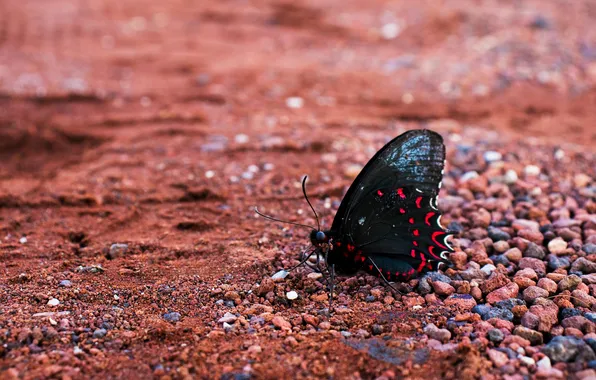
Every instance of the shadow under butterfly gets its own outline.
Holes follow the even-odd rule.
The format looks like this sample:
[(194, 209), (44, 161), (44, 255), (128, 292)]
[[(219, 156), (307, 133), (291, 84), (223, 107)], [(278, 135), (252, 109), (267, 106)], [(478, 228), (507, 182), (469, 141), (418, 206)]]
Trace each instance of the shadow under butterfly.
[(288, 272), (306, 263), (315, 254), (317, 258), (315, 269), (324, 274), (329, 281), (330, 299), (330, 310), (333, 293), (335, 272), (352, 273), (361, 269), (380, 277), (397, 292), (390, 282), (405, 282), (428, 270), (442, 269), (451, 265), (448, 256), (453, 250), (446, 239), (453, 234), (445, 230), (440, 223), (441, 214), (437, 206), (437, 199), (443, 175), (445, 158), (445, 148), (441, 135), (429, 130), (410, 130), (391, 140), (372, 157), (353, 182), (341, 203), (329, 230), (321, 230), (318, 216), (306, 194), (305, 184), (307, 177), (302, 180), (303, 193), (316, 218), (317, 228), (303, 224), (284, 221), (262, 214), (255, 208), (258, 214), (268, 219), (309, 228), (311, 247), (305, 251), (303, 261)]

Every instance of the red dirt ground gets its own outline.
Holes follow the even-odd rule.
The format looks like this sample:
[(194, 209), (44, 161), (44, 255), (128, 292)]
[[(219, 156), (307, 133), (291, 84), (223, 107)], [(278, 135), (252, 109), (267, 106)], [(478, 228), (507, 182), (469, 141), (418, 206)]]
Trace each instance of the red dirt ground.
[[(136, 378), (156, 376), (216, 378), (251, 373), (256, 378), (326, 377), (347, 378), (401, 377), (422, 378), (473, 378), (491, 370), (487, 360), (464, 341), (455, 353), (443, 354), (416, 347), (423, 321), (445, 321), (450, 309), (426, 307), (415, 313), (397, 305), (379, 311), (356, 299), (356, 291), (343, 293), (351, 312), (340, 317), (350, 331), (365, 330), (382, 320), (394, 332), (391, 344), (372, 337), (344, 344), (338, 332), (319, 329), (306, 335), (271, 329), (225, 333), (218, 320), (227, 311), (239, 313), (255, 304), (269, 305), (288, 320), (324, 307), (325, 303), (305, 299), (288, 306), (249, 294), (261, 280), (295, 259), (306, 243), (306, 233), (257, 219), (251, 209), (258, 204), (266, 213), (308, 223), (312, 221), (298, 187), (302, 175), (310, 174), (309, 193), (329, 226), (334, 211), (324, 209), (325, 198), (338, 202), (351, 180), (351, 165), (362, 165), (384, 141), (409, 128), (430, 127), (446, 135), (467, 130), (499, 131), (505, 145), (518, 138), (535, 138), (534, 143), (554, 147), (563, 144), (588, 147), (596, 145), (596, 30), (593, 26), (596, 9), (592, 1), (569, 1), (562, 12), (556, 1), (296, 1), (65, 1), (3, 0), (0, 7), (0, 332), (6, 337), (32, 328), (28, 344), (0, 346), (0, 377), (59, 377)], [(128, 252), (109, 259), (108, 250), (113, 243), (129, 244)], [(36, 339), (36, 331), (54, 325), (59, 337)], [(111, 325), (105, 338), (93, 338), (93, 332), (107, 322)], [(165, 322), (163, 313), (180, 312), (180, 323)], [(240, 298), (240, 305), (230, 308), (215, 301)], [(292, 97), (301, 97), (303, 106), (291, 109)], [(53, 296), (61, 301), (57, 308), (46, 305)], [(99, 274), (79, 269), (101, 265)], [(71, 287), (58, 286), (64, 278), (73, 282)]]

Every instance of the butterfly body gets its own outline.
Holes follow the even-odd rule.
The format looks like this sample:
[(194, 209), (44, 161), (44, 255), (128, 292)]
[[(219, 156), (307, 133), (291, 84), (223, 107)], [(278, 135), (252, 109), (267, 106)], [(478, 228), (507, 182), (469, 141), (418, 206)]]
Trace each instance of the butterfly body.
[(313, 244), (327, 259), (327, 264), (332, 265), (340, 271), (349, 273), (361, 269), (383, 277), (390, 281), (406, 281), (425, 270), (435, 269), (442, 264), (449, 264), (447, 256), (453, 251), (446, 240), (449, 235), (440, 224), (441, 215), (437, 207), (437, 197), (442, 177), (445, 155), (445, 150), (440, 134), (427, 130), (415, 130), (406, 132), (388, 143), (371, 159), (354, 181), (342, 201), (329, 231), (312, 231), (310, 237)]

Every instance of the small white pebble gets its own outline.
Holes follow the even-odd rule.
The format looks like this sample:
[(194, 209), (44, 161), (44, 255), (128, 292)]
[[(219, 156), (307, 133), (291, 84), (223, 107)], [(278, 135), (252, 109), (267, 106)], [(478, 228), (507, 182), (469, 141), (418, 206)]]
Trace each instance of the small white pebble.
[(470, 180), (478, 177), (480, 175), (475, 171), (470, 171), (465, 173), (460, 177), (460, 181), (462, 182), (466, 182)]
[(114, 294), (114, 298), (115, 300), (119, 300), (121, 298), (116, 294)]
[(298, 293), (294, 291), (290, 291), (286, 293), (286, 295), (287, 299), (292, 300), (294, 300), (298, 298)]
[(61, 303), (60, 302), (59, 300), (55, 298), (51, 298), (47, 303), (47, 305), (52, 306), (57, 306)]
[(414, 305), (412, 308), (414, 311), (422, 309), (422, 306), (420, 305)]
[(253, 179), (254, 175), (254, 173), (249, 171), (242, 173), (242, 178), (248, 180), (249, 180)]
[(541, 368), (545, 370), (548, 370), (552, 368), (551, 362), (549, 357), (547, 356), (545, 356), (545, 357), (538, 361), (536, 364), (538, 368)]
[(316, 272), (313, 272), (307, 275), (308, 278), (315, 280), (323, 277), (324, 276), (320, 273)]
[(414, 96), (410, 93), (406, 93), (402, 95), (401, 99), (404, 104), (410, 104), (414, 102)]
[(215, 176), (215, 172), (213, 170), (209, 170), (205, 172), (205, 177), (208, 178), (213, 178)]
[(22, 244), (26, 244), (28, 240), (27, 239), (26, 237), (21, 237), (19, 240), (20, 243)]
[(542, 193), (542, 191), (540, 187), (535, 187), (530, 191), (530, 195), (536, 197), (541, 195)]
[(274, 274), (271, 278), (275, 280), (276, 279), (282, 279), (286, 278), (289, 273), (290, 272), (288, 272), (284, 270), (280, 270), (280, 271)]
[(532, 358), (525, 356), (521, 355), (518, 357), (521, 362), (525, 365), (529, 367), (534, 365), (537, 363)]
[(506, 184), (515, 184), (518, 180), (518, 176), (515, 170), (510, 169), (505, 173), (504, 180)]
[(75, 346), (73, 349), (73, 354), (76, 355), (80, 355), (84, 354), (84, 350), (82, 350), (79, 346)]
[(565, 152), (561, 149), (557, 149), (554, 154), (554, 158), (559, 161), (563, 159), (565, 156)]
[(489, 275), (497, 268), (494, 265), (490, 264), (486, 264), (481, 268), (481, 272), (482, 271), (488, 275)]
[(263, 169), (266, 171), (270, 171), (274, 169), (275, 167), (275, 165), (271, 163), (266, 163), (264, 164), (263, 165)]
[(286, 99), (286, 106), (289, 108), (295, 109), (299, 109), (303, 107), (304, 103), (304, 102), (303, 98), (299, 97), (290, 97)]
[(524, 173), (529, 176), (537, 176), (540, 174), (541, 170), (538, 166), (534, 165), (527, 165), (524, 169)]
[(253, 164), (248, 167), (248, 171), (255, 173), (256, 173), (260, 170), (258, 166)]
[(488, 163), (499, 161), (503, 160), (502, 159), (502, 155), (500, 152), (492, 151), (486, 151), (483, 156), (485, 161)]
[(388, 40), (395, 39), (401, 32), (401, 28), (399, 24), (395, 23), (386, 23), (388, 24), (383, 25), (381, 29), (381, 34), (383, 38)]
[(244, 144), (248, 142), (249, 140), (249, 136), (245, 134), (239, 134), (235, 136), (235, 142), (239, 144)]

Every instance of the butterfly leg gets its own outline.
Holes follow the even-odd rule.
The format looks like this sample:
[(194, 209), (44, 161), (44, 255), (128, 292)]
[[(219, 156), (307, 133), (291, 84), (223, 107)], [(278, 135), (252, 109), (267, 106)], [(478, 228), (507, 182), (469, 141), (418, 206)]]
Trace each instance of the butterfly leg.
[[(300, 263), (293, 267), (287, 270), (287, 272), (289, 272), (301, 266), (307, 262), (316, 250), (314, 250), (310, 252)], [(303, 253), (304, 255), (307, 250), (308, 252), (308, 249), (304, 251)]]
[(329, 294), (329, 312), (330, 314), (333, 310), (333, 301), (335, 282), (335, 264), (331, 264), (329, 271), (330, 273)]
[(381, 270), (372, 258), (370, 256), (366, 258), (368, 259), (378, 272), (381, 278), (382, 278), (386, 285), (387, 285), (400, 295), (402, 295), (402, 293), (397, 289), (388, 281), (384, 275)]

